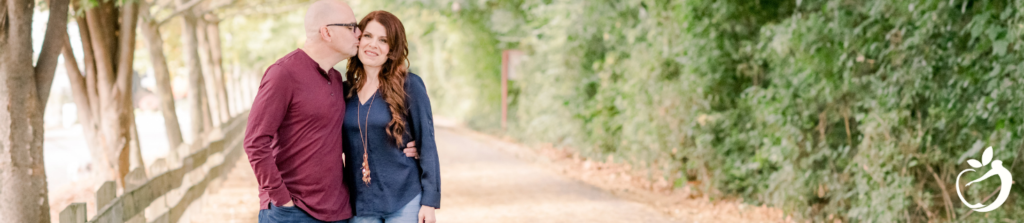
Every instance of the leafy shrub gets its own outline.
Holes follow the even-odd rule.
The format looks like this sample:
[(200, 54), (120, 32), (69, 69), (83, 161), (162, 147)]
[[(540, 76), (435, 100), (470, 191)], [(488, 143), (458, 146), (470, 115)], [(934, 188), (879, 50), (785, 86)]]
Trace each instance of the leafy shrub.
[[(407, 1), (379, 5), (403, 17), (413, 42), (413, 70), (421, 69), (440, 113), (465, 117), (478, 128), (496, 131), (499, 102), (500, 49), (521, 49), (527, 51), (522, 77), (512, 83), (511, 125), (506, 133), (526, 142), (549, 143), (574, 148), (595, 159), (609, 156), (651, 169), (653, 178), (666, 178), (681, 186), (690, 181), (714, 196), (739, 196), (752, 203), (773, 205), (804, 219), (881, 222), (926, 220), (985, 221), (1023, 218), (1024, 199), (1017, 199), (1018, 190), (1001, 208), (989, 213), (969, 213), (953, 191), (953, 181), (966, 159), (979, 157), (982, 147), (994, 146), (996, 159), (1002, 160), (1019, 177), (1024, 175), (1024, 164), (1017, 164), (1024, 141), (1024, 120), (1018, 112), (1024, 111), (1024, 67), (1020, 40), (1024, 32), (1024, 17), (1018, 12), (1024, 5), (1021, 1), (755, 0), (621, 0), (570, 1), (551, 0)], [(999, 185), (990, 179), (965, 191), (972, 202), (979, 202)]]

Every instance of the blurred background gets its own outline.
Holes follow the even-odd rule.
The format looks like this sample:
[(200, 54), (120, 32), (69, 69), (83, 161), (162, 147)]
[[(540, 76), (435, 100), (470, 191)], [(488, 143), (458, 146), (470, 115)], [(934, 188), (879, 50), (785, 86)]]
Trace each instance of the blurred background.
[[(387, 10), (402, 18), (409, 39), (411, 70), (424, 78), (435, 114), (480, 132), (532, 146), (560, 148), (588, 160), (628, 165), (653, 187), (687, 191), (695, 197), (776, 208), (795, 221), (878, 222), (1013, 221), (1024, 218), (1024, 187), (1014, 183), (1009, 199), (996, 211), (977, 214), (958, 200), (956, 180), (968, 160), (982, 158), (985, 147), (994, 148), (984, 159), (998, 160), (1018, 178), (1024, 176), (1024, 115), (1024, 53), (1020, 39), (1024, 34), (1024, 2), (1009, 0), (489, 0), (349, 0), (358, 19), (372, 10)], [(37, 0), (31, 19), (32, 61), (59, 57), (48, 96), (41, 102), (45, 140), (42, 147), (50, 209), (62, 199), (71, 200), (75, 190), (91, 192), (96, 188), (76, 189), (66, 186), (83, 178), (121, 179), (134, 167), (182, 157), (175, 149), (248, 110), (265, 67), (303, 44), (302, 21), (308, 1), (213, 0), (141, 0), (135, 1), (71, 0), (66, 21), (68, 49), (46, 54), (47, 26), (51, 5)], [(987, 179), (963, 190), (967, 202), (990, 204), (1001, 182)], [(124, 40), (125, 5), (138, 8), (134, 42)], [(978, 178), (991, 167), (968, 173), (961, 183)], [(8, 98), (25, 98), (29, 93), (11, 87)], [(20, 118), (16, 110), (5, 117)], [(14, 60), (3, 61), (10, 70)]]

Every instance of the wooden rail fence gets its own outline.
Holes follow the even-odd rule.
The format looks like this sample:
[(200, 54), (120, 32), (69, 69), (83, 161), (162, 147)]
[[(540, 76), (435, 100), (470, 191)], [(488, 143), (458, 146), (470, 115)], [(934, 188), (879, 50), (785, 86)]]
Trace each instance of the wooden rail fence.
[(183, 218), (189, 206), (201, 197), (210, 183), (227, 174), (232, 166), (243, 154), (242, 143), (248, 112), (243, 112), (232, 119), (190, 145), (184, 145), (178, 148), (178, 154), (189, 154), (179, 161), (170, 161), (159, 159), (149, 166), (149, 174), (155, 177), (147, 177), (146, 171), (142, 168), (133, 169), (125, 178), (124, 194), (116, 196), (116, 184), (112, 181), (105, 182), (96, 193), (97, 215), (90, 219), (86, 218), (86, 203), (72, 203), (59, 213), (59, 223), (100, 223), (147, 222), (164, 223), (177, 222)]

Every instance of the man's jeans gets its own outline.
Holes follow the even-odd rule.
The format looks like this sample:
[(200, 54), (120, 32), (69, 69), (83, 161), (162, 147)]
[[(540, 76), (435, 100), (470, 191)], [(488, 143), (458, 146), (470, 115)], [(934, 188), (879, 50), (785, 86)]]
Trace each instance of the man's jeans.
[(415, 223), (419, 220), (418, 216), (420, 208), (421, 195), (417, 195), (408, 203), (396, 212), (380, 217), (374, 217), (356, 216), (350, 219), (352, 223)]
[[(259, 223), (311, 223), (322, 223), (326, 222), (314, 218), (303, 210), (296, 206), (286, 207), (278, 207), (271, 203), (269, 205), (269, 209), (264, 209), (259, 211), (258, 220)], [(338, 221), (332, 223), (349, 223), (348, 219), (344, 220)]]

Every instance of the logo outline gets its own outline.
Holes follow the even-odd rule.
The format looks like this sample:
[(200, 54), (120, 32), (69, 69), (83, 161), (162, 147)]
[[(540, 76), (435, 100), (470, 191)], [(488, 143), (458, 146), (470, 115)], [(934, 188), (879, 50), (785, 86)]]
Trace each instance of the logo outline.
[(957, 176), (955, 185), (957, 194), (962, 203), (976, 212), (988, 212), (999, 208), (1007, 199), (1012, 188), (1013, 179), (1010, 171), (1003, 167), (1001, 160), (992, 160), (992, 147), (989, 147), (984, 150), (982, 157), (982, 162), (972, 159), (967, 160), (967, 163), (974, 168), (979, 168), (991, 164), (991, 169), (987, 172), (982, 177), (967, 183), (964, 187), (969, 187), (971, 184), (985, 180), (993, 176), (998, 176), (1001, 181), (1000, 191), (995, 201), (988, 205), (976, 204), (972, 204), (966, 201), (962, 194), (960, 187), (960, 179), (963, 174), (967, 172), (976, 172), (976, 169), (967, 169), (960, 172)]

